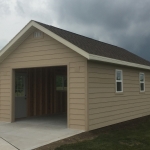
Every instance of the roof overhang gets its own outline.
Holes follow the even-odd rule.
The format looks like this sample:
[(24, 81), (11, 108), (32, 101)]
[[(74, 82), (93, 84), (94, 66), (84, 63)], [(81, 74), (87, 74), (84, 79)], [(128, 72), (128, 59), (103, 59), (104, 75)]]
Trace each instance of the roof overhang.
[(124, 61), (110, 58), (96, 55), (90, 54), (89, 55), (89, 60), (92, 60), (104, 62), (115, 64), (127, 66), (137, 68), (145, 69), (150, 70), (150, 66), (143, 65), (135, 63)]
[(93, 55), (86, 52), (80, 48), (78, 47), (66, 40), (56, 34), (45, 28), (39, 24), (34, 21), (30, 21), (13, 39), (0, 51), (0, 63), (9, 55), (24, 41), (27, 37), (37, 29), (48, 35), (61, 43), (73, 50), (84, 57), (89, 60), (92, 60), (104, 62), (116, 64), (127, 66), (138, 68), (140, 68), (150, 70), (150, 66), (143, 65), (120, 60), (104, 57), (96, 55)]

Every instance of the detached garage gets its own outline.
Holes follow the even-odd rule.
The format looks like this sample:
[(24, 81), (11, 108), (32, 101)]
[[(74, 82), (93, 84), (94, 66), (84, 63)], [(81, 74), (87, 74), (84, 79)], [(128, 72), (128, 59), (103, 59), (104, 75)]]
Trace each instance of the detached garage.
[(60, 115), (66, 119), (67, 128), (79, 129), (87, 131), (99, 128), (121, 122), (145, 116), (150, 114), (150, 62), (143, 59), (121, 48), (98, 41), (51, 26), (34, 21), (30, 21), (2, 50), (0, 53), (0, 121), (13, 122), (26, 117), (47, 116)]

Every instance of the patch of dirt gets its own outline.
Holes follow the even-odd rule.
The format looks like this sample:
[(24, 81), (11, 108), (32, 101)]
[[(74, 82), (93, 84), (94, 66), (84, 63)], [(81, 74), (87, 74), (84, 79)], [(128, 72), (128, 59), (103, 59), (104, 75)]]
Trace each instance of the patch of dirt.
[[(65, 139), (52, 143), (49, 144), (35, 149), (33, 150), (55, 150), (55, 148), (60, 147), (62, 145), (67, 144), (71, 144), (87, 140), (91, 140), (95, 138), (101, 134), (101, 133), (105, 134), (109, 134), (109, 131), (115, 130), (126, 129), (135, 129), (135, 127), (136, 127), (140, 124), (145, 122), (150, 119), (150, 116), (145, 116), (147, 117), (144, 117), (132, 120), (117, 124), (102, 128), (94, 130), (87, 132), (82, 133)], [(136, 145), (138, 145), (143, 144), (137, 141), (133, 141), (130, 143), (128, 143), (124, 141), (120, 141), (120, 144), (131, 146)]]

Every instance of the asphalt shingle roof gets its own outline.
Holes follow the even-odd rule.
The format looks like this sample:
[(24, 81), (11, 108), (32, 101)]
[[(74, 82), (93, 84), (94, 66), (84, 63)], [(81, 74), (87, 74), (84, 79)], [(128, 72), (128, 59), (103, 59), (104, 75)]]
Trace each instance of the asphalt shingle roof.
[(149, 66), (150, 66), (150, 62), (128, 51), (122, 48), (112, 45), (99, 41), (83, 36), (78, 34), (74, 33), (61, 29), (38, 22), (37, 23), (54, 33), (66, 40), (78, 47), (90, 54), (99, 55), (97, 56), (102, 56), (119, 60), (135, 63), (144, 65)]

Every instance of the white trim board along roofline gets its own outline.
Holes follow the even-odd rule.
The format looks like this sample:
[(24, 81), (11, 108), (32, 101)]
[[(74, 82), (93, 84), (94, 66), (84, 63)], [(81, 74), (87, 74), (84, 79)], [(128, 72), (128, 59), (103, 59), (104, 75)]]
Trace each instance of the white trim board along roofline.
[(127, 66), (138, 68), (149, 70), (150, 70), (150, 66), (143, 65), (135, 63), (124, 61), (111, 58), (101, 56), (89, 54), (89, 60), (92, 60), (105, 62), (109, 63), (122, 65)]
[(122, 65), (127, 66), (138, 68), (150, 70), (150, 66), (134, 63), (126, 61), (124, 61), (107, 57), (105, 57), (97, 55), (90, 54), (82, 49), (80, 48), (68, 41), (56, 34), (44, 27), (34, 21), (30, 21), (13, 39), (0, 51), (0, 63), (16, 48), (30, 35), (33, 31), (37, 29), (50, 36), (61, 43), (78, 53), (89, 60), (100, 61), (109, 63)]

